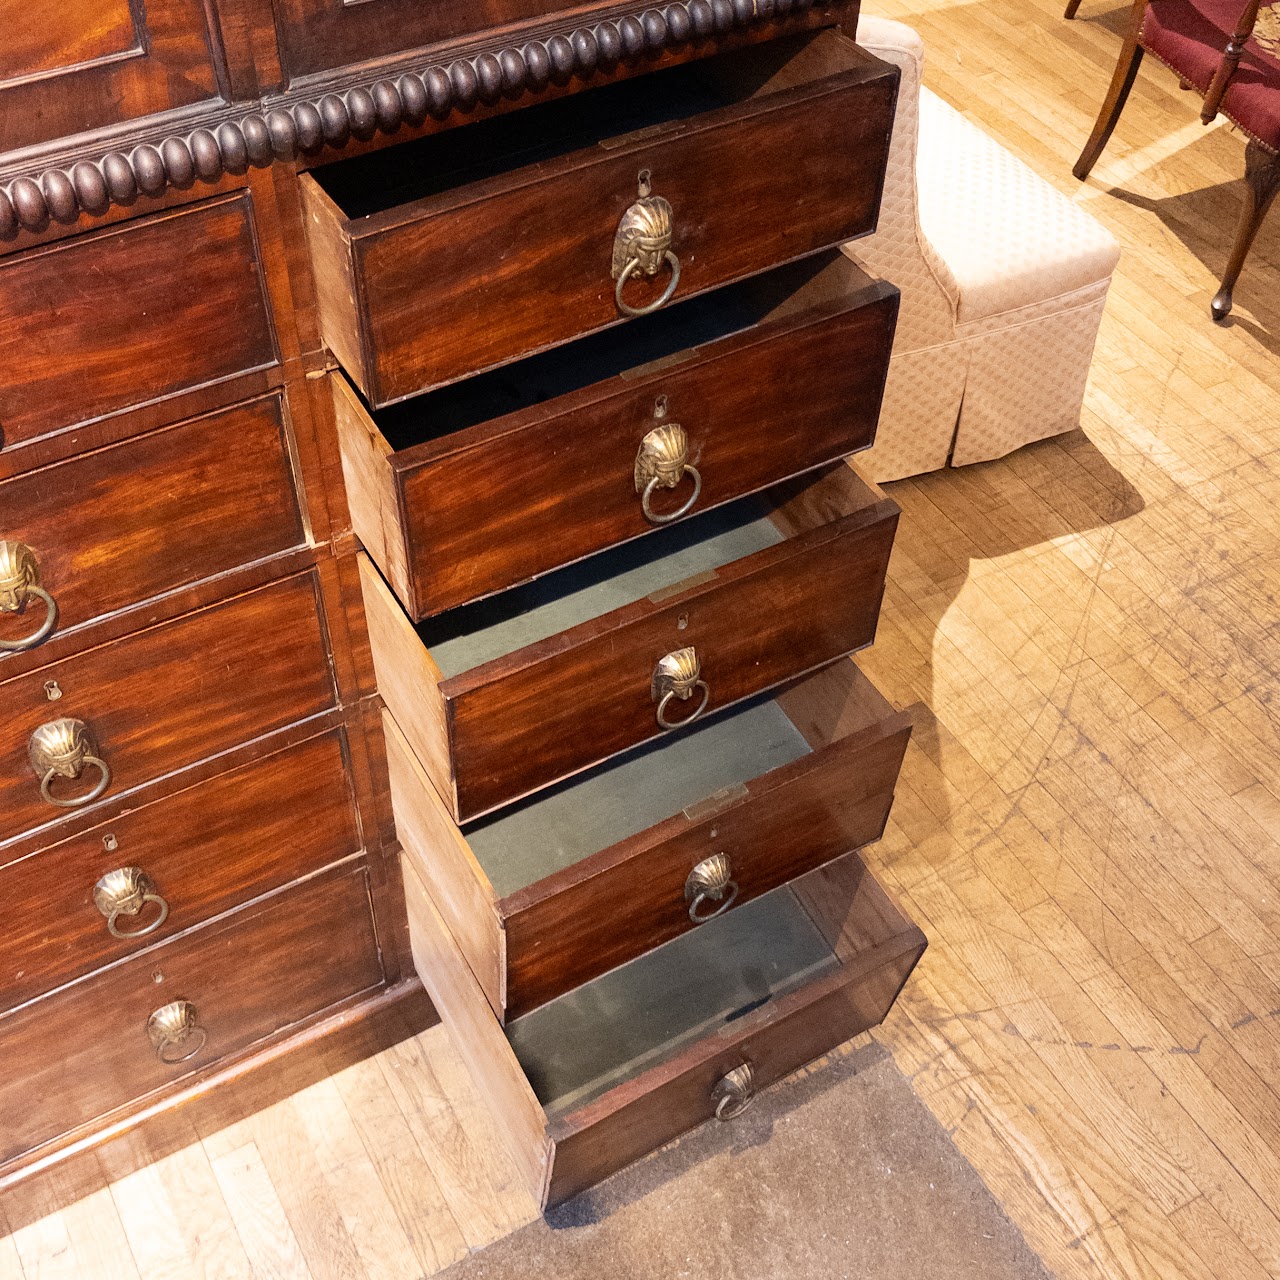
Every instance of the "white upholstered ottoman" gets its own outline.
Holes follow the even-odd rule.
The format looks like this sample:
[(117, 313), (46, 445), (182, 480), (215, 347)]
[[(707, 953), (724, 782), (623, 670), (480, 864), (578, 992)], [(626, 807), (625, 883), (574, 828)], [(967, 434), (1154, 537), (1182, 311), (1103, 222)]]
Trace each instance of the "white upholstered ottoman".
[(903, 72), (880, 224), (875, 234), (845, 247), (848, 256), (902, 289), (902, 308), (876, 446), (859, 460), (877, 481), (1000, 457), (1023, 444), (1076, 428), (1102, 310), (1121, 248), (1106, 229), (920, 83), (924, 44), (910, 27), (863, 13), (858, 42)]

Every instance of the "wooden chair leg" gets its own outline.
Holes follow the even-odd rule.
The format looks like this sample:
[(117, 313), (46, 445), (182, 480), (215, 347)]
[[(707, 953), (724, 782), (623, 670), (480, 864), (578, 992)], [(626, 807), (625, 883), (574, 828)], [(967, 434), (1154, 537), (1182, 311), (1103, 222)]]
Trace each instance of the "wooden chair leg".
[(1113, 132), (1131, 90), (1143, 58), (1144, 50), (1137, 40), (1138, 31), (1136, 27), (1126, 39), (1106, 98), (1103, 103), (1093, 130), (1072, 171), (1075, 177), (1082, 181), (1087, 178)]
[(1069, 20), (1074, 19), (1080, 6), (1081, 0), (1068, 0), (1064, 15), (1065, 19)]
[(1270, 153), (1253, 140), (1246, 147), (1245, 201), (1230, 258), (1219, 289), (1211, 304), (1211, 314), (1216, 322), (1223, 322), (1232, 309), (1232, 294), (1245, 260), (1270, 207), (1280, 190), (1280, 155)]

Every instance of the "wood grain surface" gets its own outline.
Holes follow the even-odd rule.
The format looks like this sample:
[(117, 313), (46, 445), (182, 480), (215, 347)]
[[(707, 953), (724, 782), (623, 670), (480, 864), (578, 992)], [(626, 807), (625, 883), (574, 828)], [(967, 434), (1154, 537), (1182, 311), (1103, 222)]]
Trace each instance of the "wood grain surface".
[[(308, 231), (320, 280), (321, 330), (375, 408), (620, 321), (608, 266), (616, 230), (637, 195), (637, 173), (650, 170), (655, 192), (675, 207), (675, 250), (684, 264), (678, 296), (684, 298), (867, 232), (876, 222), (897, 73), (867, 57), (837, 31), (812, 37), (826, 55), (814, 80), (769, 91), (778, 55), (754, 50), (736, 52), (724, 78), (740, 83), (736, 104), (475, 182), (365, 217), (348, 218), (312, 174), (302, 178)], [(681, 67), (671, 74), (695, 78), (700, 72)], [(648, 300), (639, 287), (633, 306)], [(741, 96), (762, 82), (757, 96)]]
[[(871, 284), (840, 254), (822, 275), (835, 296), (770, 319), (777, 293), (816, 285), (808, 270), (784, 272), (775, 289), (742, 287), (721, 305), (728, 315), (741, 316), (741, 330), (648, 368), (634, 368), (551, 400), (406, 448), (393, 448), (340, 373), (331, 376), (354, 528), (413, 618), (421, 619), (512, 585), (651, 530), (633, 481), (636, 457), (645, 434), (659, 424), (656, 405), (663, 403), (662, 421), (680, 424), (689, 438), (688, 461), (702, 476), (697, 513), (866, 447), (874, 437), (896, 315), (896, 298), (886, 285)], [(436, 410), (430, 398), (393, 411), (400, 434), (432, 432)], [(659, 491), (652, 503), (659, 514), (675, 511), (692, 493), (688, 478), (674, 493)], [(555, 375), (533, 362), (508, 371), (516, 388)], [(561, 360), (589, 361), (591, 342), (558, 354)], [(715, 324), (714, 296), (693, 305)], [(686, 318), (675, 314), (648, 322), (653, 325)]]
[[(7, 713), (0, 739), (0, 832), (6, 838), (66, 816), (41, 798), (39, 781), (28, 759), (28, 738), (41, 724), (65, 717), (87, 722), (114, 776), (108, 796), (121, 795), (149, 780), (331, 707), (336, 699), (333, 672), (321, 624), (314, 574), (305, 573), (0, 684)], [(89, 789), (97, 778), (87, 769), (83, 780), (58, 782), (68, 798)]]
[[(7, 1161), (122, 1104), (214, 1064), (218, 1058), (378, 984), (382, 975), (363, 865), (333, 873), (202, 930), (174, 940), (59, 995), (0, 1018), (0, 1040), (7, 1069), (0, 1081), (0, 1160)], [(160, 1062), (146, 1032), (151, 1012), (175, 999), (194, 1003), (208, 1037), (204, 1049), (176, 1067)]]
[[(0, 1010), (13, 1008), (53, 987), (96, 970), (359, 851), (361, 846), (342, 731), (331, 731), (94, 827), (0, 870), (0, 897), (14, 905), (14, 919), (0, 943)], [(141, 868), (169, 908), (165, 922), (136, 940), (114, 938), (94, 901), (93, 889), (101, 877), (122, 866)], [(151, 928), (159, 918), (159, 906), (151, 904), (135, 917), (121, 917), (117, 927), (128, 932)]]
[(0, 386), (0, 448), (8, 449), (116, 412), (193, 390), (277, 362), (276, 349), (247, 200), (241, 195), (139, 221), (73, 241), (0, 258), (0, 365), (25, 374)]
[[(57, 601), (57, 634), (64, 635), (107, 615), (305, 544), (280, 397), (273, 396), (153, 433), (0, 482), (0, 538), (26, 543), (37, 557), (42, 585)], [(0, 639), (17, 641), (41, 620), (40, 606), (33, 602), (22, 615), (0, 615)], [(4, 678), (6, 658), (0, 655), (0, 678)]]

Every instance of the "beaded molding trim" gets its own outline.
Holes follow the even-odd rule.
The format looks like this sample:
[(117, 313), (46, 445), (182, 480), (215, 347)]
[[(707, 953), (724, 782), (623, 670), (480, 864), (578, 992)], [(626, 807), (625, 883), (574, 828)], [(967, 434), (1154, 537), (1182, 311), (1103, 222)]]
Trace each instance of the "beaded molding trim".
[(70, 225), (83, 213), (102, 214), (113, 204), (128, 205), (141, 193), (154, 198), (170, 188), (187, 189), (198, 179), (209, 182), (322, 150), (423, 124), (429, 115), (443, 121), (454, 109), (468, 110), (479, 102), (488, 105), (616, 66), (622, 62), (810, 10), (816, 0), (682, 0), (674, 3), (491, 52), (407, 72), (390, 79), (251, 112), (242, 117), (103, 156), (16, 179), (0, 189), (0, 240), (12, 240), (23, 230), (40, 233), (53, 221)]

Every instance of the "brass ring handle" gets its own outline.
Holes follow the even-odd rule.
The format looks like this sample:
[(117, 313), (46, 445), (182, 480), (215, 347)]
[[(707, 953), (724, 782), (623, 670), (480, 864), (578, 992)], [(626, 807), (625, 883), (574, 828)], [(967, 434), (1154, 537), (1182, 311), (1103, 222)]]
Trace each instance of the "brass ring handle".
[(644, 491), (642, 498), (642, 506), (645, 517), (654, 525), (663, 525), (675, 522), (690, 512), (698, 501), (702, 488), (702, 478), (699, 470), (691, 465), (685, 465), (682, 474), (691, 477), (694, 483), (693, 492), (684, 504), (674, 512), (665, 515), (656, 513), (651, 508), (651, 498), (658, 487), (664, 483), (657, 476), (649, 482)]
[(679, 285), (682, 268), (679, 258), (672, 250), (667, 249), (659, 260), (666, 263), (670, 269), (670, 276), (667, 286), (659, 298), (641, 307), (635, 307), (626, 301), (623, 295), (626, 284), (639, 273), (650, 277), (657, 273), (648, 270), (640, 257), (634, 257), (628, 260), (617, 280), (615, 298), (617, 309), (630, 318), (639, 318), (658, 312), (671, 301)]
[[(664, 422), (648, 432), (643, 439), (634, 466), (634, 482), (636, 491), (642, 495), (642, 508), (646, 519), (658, 526), (671, 523), (686, 515), (698, 501), (702, 490), (702, 478), (699, 470), (689, 462), (690, 445), (687, 433), (678, 423)], [(687, 475), (693, 479), (694, 487), (692, 495), (677, 511), (665, 515), (654, 512), (651, 505), (652, 496), (659, 488), (676, 489)], [(655, 416), (665, 416), (666, 400), (663, 396)]]
[(147, 1033), (160, 1061), (168, 1065), (177, 1065), (195, 1058), (207, 1045), (208, 1033), (199, 1025), (197, 1009), (191, 1002), (180, 999), (155, 1010), (147, 1021)]
[(54, 597), (41, 586), (38, 562), (31, 548), (22, 543), (10, 540), (0, 540), (0, 613), (22, 613), (32, 598), (41, 601), (45, 608), (45, 618), (36, 630), (24, 638), (14, 641), (0, 639), (0, 653), (25, 651), (35, 648), (51, 635), (57, 625), (58, 609)]
[[(651, 698), (658, 704), (656, 715), (658, 724), (663, 731), (670, 732), (686, 727), (700, 718), (709, 705), (711, 694), (710, 686), (701, 677), (701, 664), (695, 649), (690, 647), (670, 653), (661, 659), (654, 671), (651, 682)], [(677, 721), (668, 719), (668, 709), (675, 701), (688, 702), (699, 689), (702, 693), (701, 701), (693, 713)]]
[[(92, 733), (84, 722), (76, 719), (64, 718), (43, 724), (32, 733), (28, 746), (29, 761), (40, 782), (41, 795), (47, 803), (60, 808), (79, 808), (94, 802), (106, 792), (112, 781), (111, 769), (98, 752)], [(79, 780), (86, 768), (94, 768), (99, 774), (97, 782), (89, 792), (62, 799), (52, 792), (55, 779)]]
[[(124, 867), (111, 872), (101, 878), (96, 885), (93, 894), (95, 906), (106, 919), (108, 930), (113, 937), (123, 940), (142, 938), (159, 930), (167, 920), (170, 912), (169, 904), (156, 890), (152, 881), (142, 869), (135, 867)], [(153, 919), (138, 929), (121, 929), (119, 919), (139, 917), (150, 903), (160, 908)]]
[(739, 1117), (750, 1107), (755, 1097), (754, 1071), (748, 1062), (724, 1076), (712, 1090), (711, 1098), (715, 1104), (715, 1116), (718, 1121), (728, 1121)]
[[(721, 853), (698, 863), (690, 873), (685, 883), (684, 894), (689, 916), (694, 924), (706, 923), (727, 911), (734, 903), (739, 891), (738, 885), (732, 878), (732, 864), (727, 854)], [(714, 910), (703, 913), (700, 909), (708, 902), (718, 903)]]
[[(674, 236), (674, 209), (666, 199), (651, 194), (650, 173), (644, 170), (639, 178), (639, 199), (628, 208), (619, 225), (613, 246), (612, 275), (616, 282), (615, 299), (618, 310), (624, 315), (634, 318), (652, 314), (670, 302), (679, 285), (682, 266), (672, 248)], [(666, 289), (657, 300), (638, 308), (627, 303), (623, 296), (627, 283), (636, 277), (655, 278), (665, 265), (671, 272)]]
[(667, 710), (673, 701), (681, 699), (682, 695), (673, 690), (664, 695), (660, 701), (657, 710), (657, 722), (664, 731), (672, 732), (688, 726), (700, 718), (707, 708), (710, 700), (711, 692), (708, 683), (699, 679), (694, 687), (702, 690), (702, 698), (696, 710), (691, 714), (678, 721), (670, 721), (667, 716)]
[(87, 806), (100, 798), (109, 787), (112, 779), (110, 768), (104, 760), (95, 756), (85, 756), (82, 763), (84, 767), (93, 767), (99, 772), (98, 782), (89, 792), (61, 799), (52, 793), (53, 784), (58, 777), (66, 776), (53, 767), (42, 776), (40, 788), (42, 797), (51, 805), (62, 808), (75, 808)]

